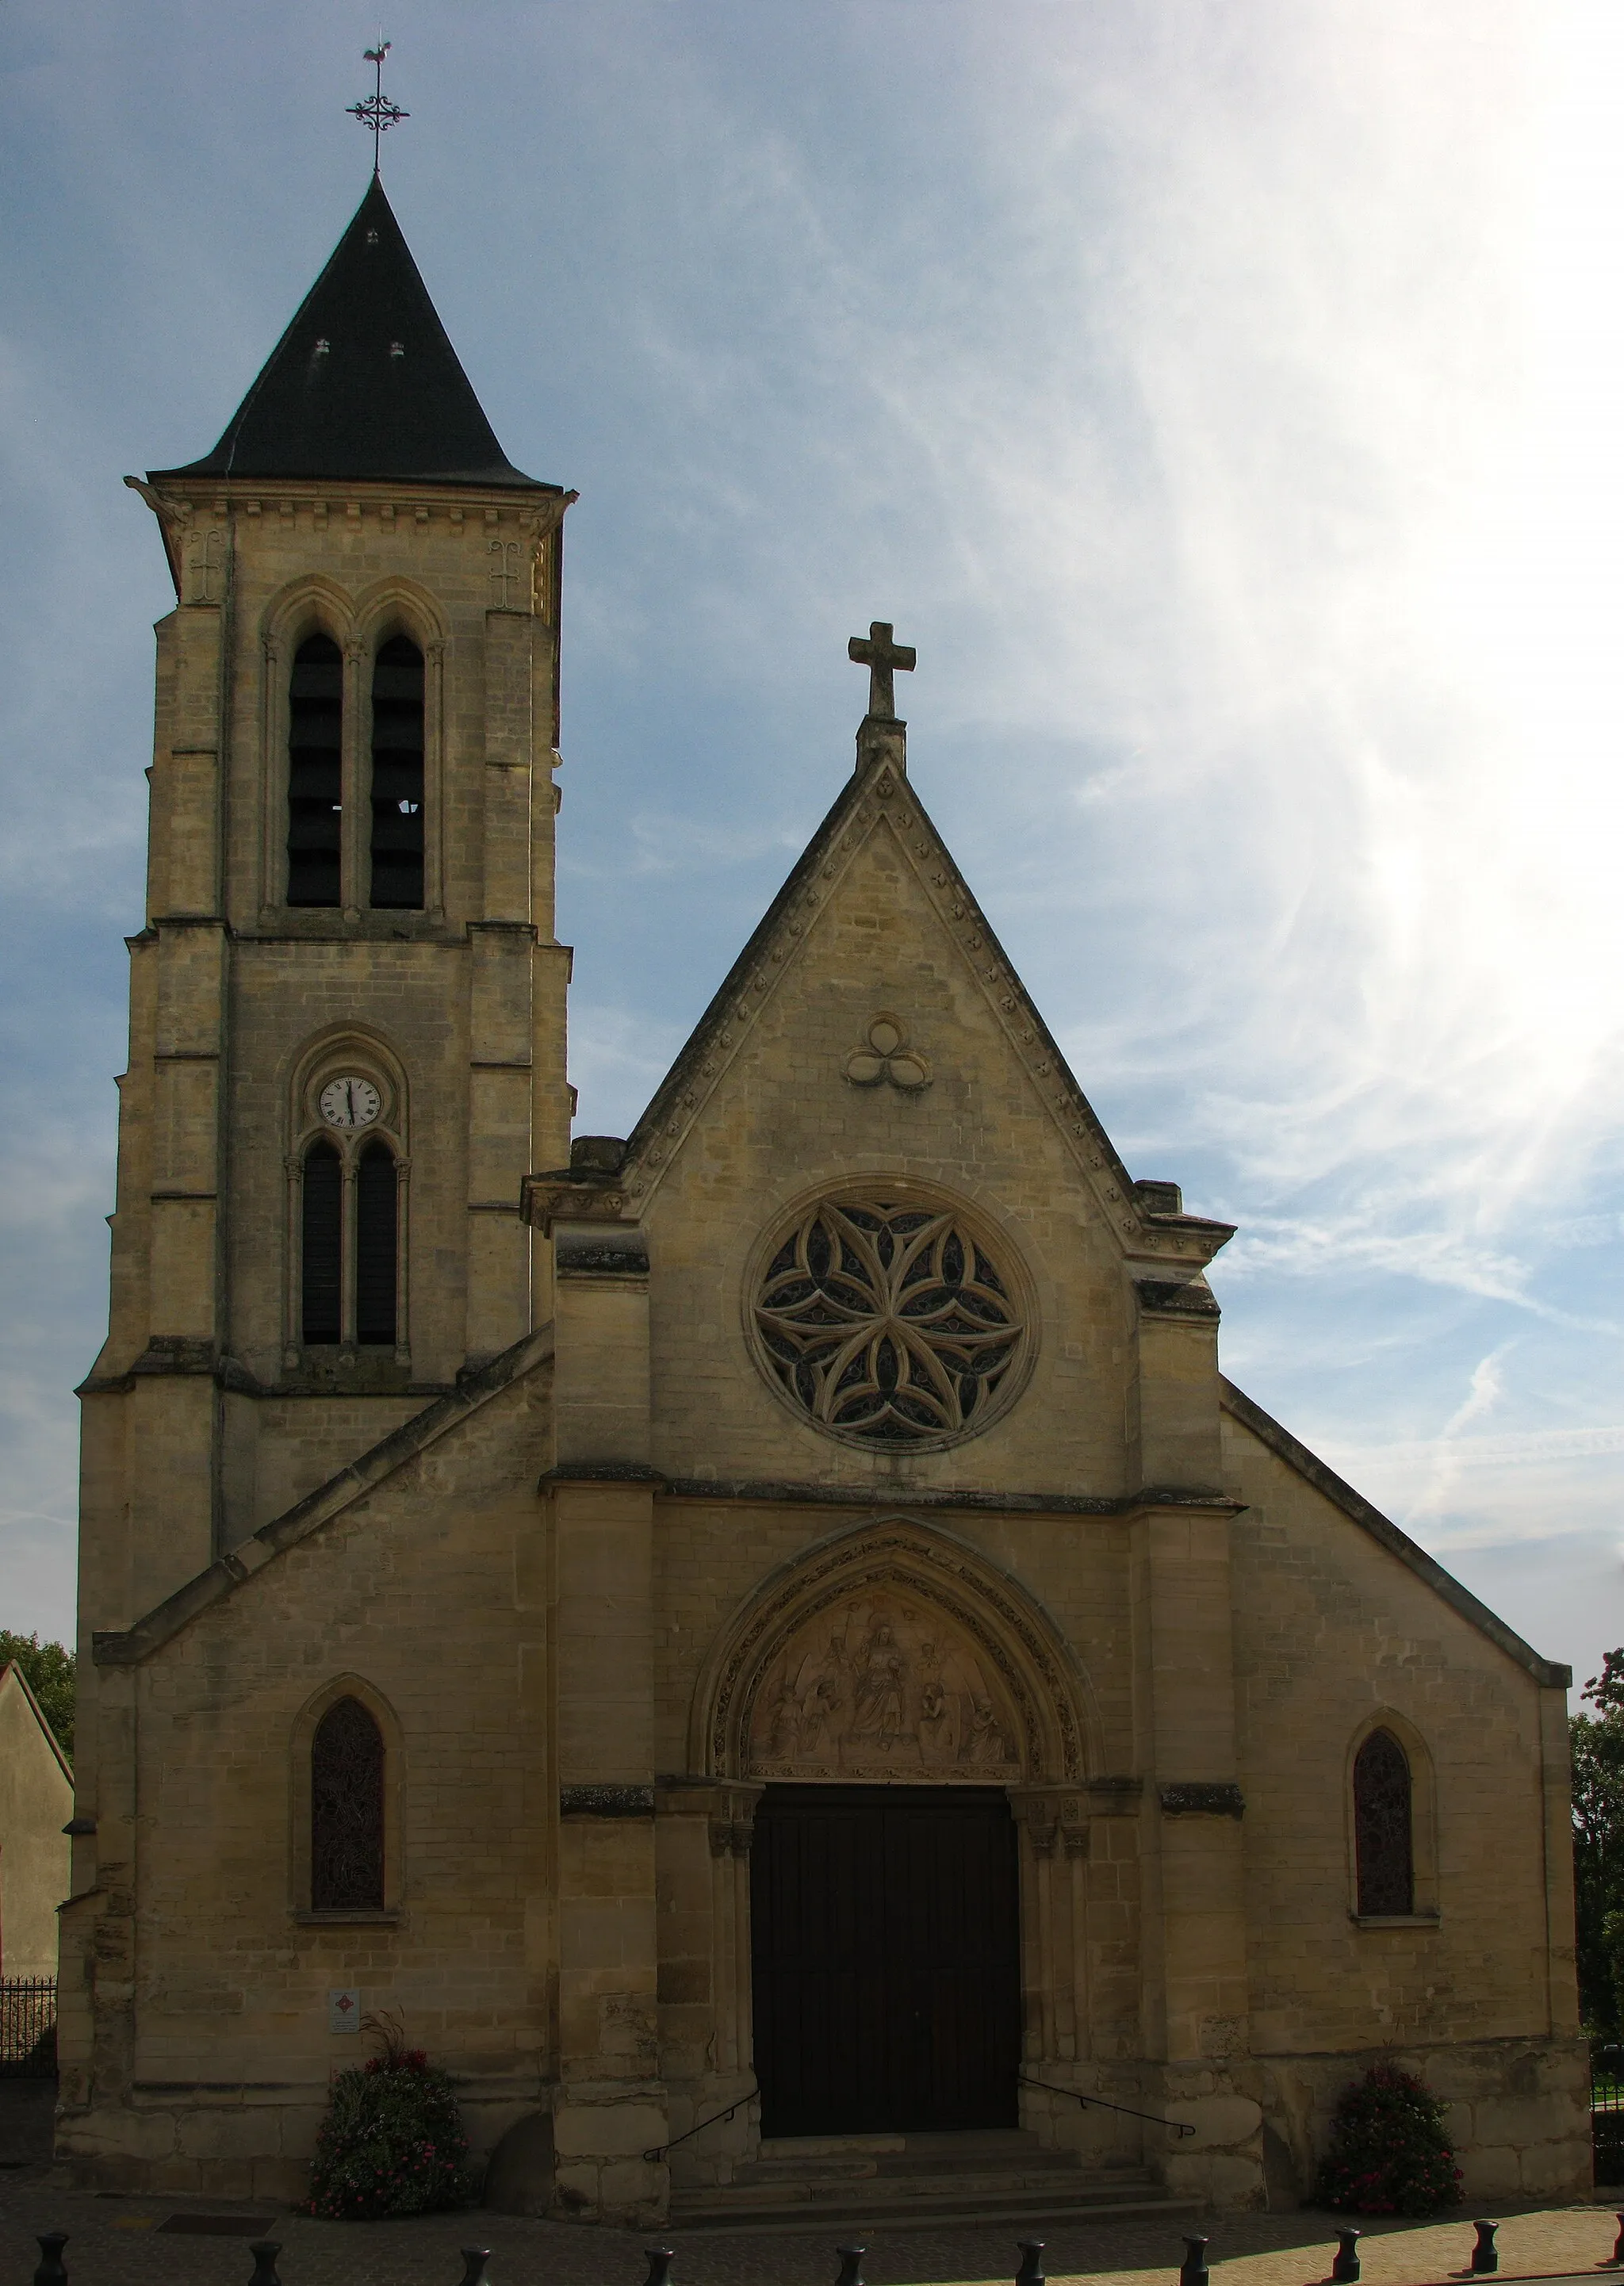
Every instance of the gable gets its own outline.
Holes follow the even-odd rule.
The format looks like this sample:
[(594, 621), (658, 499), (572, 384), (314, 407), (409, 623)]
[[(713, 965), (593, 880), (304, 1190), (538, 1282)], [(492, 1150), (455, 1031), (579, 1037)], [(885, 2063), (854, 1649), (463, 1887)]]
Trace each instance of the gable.
[(1137, 1273), (1213, 1308), (1199, 1273), (1230, 1227), (1182, 1214), (1174, 1186), (1133, 1184), (893, 754), (870, 758), (836, 803), (592, 1201), (586, 1174), (534, 1180), (558, 1214), (638, 1220), (648, 1244), (655, 1457), (668, 1473), (838, 1481), (873, 1467), (777, 1398), (756, 1311), (763, 1268), (798, 1217), (859, 1190), (859, 1206), (950, 1214), (1001, 1273), (1017, 1336), (1029, 1330), (1030, 1393), (1016, 1401), (1013, 1372), (1001, 1415), (968, 1440), (908, 1455), (916, 1481), (1095, 1494), (1125, 1490), (1123, 1417), (1133, 1360)]
[[(1115, 1236), (1122, 1254), (1178, 1281), (1194, 1276), (1233, 1233), (1232, 1226), (1181, 1213), (1172, 1185), (1134, 1184), (904, 772), (900, 737), (870, 747), (734, 966), (631, 1136), (618, 1184), (631, 1202), (654, 1197), (728, 1076), (741, 1066), (767, 1070), (776, 1030), (780, 1071), (809, 1068), (813, 1051), (804, 1013), (838, 1008), (853, 1037), (846, 1048), (832, 1048), (839, 1074), (851, 1084), (850, 1063), (869, 1050), (868, 1024), (887, 1011), (903, 1021), (906, 1049), (930, 1058), (906, 1006), (889, 1011), (884, 994), (919, 993), (925, 1018), (964, 1029), (943, 1067), (961, 1094), (978, 1082), (1004, 1090), (998, 1110), (1039, 1111), (1059, 1167)], [(988, 1146), (988, 1106), (965, 1147), (967, 1163), (981, 1163)], [(879, 1100), (911, 1093), (887, 1073), (870, 1083)], [(789, 1044), (795, 1013), (804, 1014), (799, 1043)], [(920, 1104), (939, 1084), (934, 1066)]]

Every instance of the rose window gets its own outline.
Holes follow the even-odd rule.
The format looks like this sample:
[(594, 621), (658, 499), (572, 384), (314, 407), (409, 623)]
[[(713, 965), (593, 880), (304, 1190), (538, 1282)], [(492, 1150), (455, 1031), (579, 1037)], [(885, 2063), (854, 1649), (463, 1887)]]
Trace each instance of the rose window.
[(786, 1235), (766, 1269), (754, 1303), (754, 1325), (769, 1373), (792, 1402), (826, 1430), (865, 1443), (895, 1446), (940, 1443), (981, 1428), (1013, 1389), (1026, 1344), (1026, 1328), (1006, 1279), (955, 1210), (864, 1199), (819, 1202)]

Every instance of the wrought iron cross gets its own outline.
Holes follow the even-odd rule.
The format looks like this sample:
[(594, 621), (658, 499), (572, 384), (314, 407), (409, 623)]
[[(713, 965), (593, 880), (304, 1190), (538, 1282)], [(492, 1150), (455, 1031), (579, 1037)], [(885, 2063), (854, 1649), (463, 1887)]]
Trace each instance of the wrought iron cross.
[(868, 713), (871, 719), (895, 720), (894, 670), (913, 671), (918, 658), (915, 647), (895, 644), (893, 623), (871, 622), (868, 640), (855, 636), (848, 641), (848, 656), (854, 663), (869, 666), (871, 678)]
[(380, 172), (380, 147), (382, 133), (411, 114), (382, 95), (382, 70), (391, 44), (381, 37), (378, 48), (364, 51), (366, 59), (374, 64), (374, 93), (372, 97), (347, 108), (348, 114), (371, 128), (374, 139), (374, 177)]

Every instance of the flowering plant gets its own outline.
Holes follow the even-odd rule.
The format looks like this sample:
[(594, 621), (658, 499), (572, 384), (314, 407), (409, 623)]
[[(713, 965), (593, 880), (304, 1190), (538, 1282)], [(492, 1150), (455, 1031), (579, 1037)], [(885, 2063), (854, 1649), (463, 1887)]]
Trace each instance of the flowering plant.
[(1336, 2211), (1423, 2216), (1459, 2203), (1461, 2177), (1447, 2132), (1444, 2104), (1416, 2078), (1390, 2065), (1377, 2065), (1342, 2093), (1334, 2116), (1329, 2149), (1320, 2167), (1314, 2191), (1315, 2203)]
[(383, 2050), (363, 2065), (337, 2074), (331, 2084), (328, 2112), (319, 2131), (306, 2211), (325, 2219), (360, 2219), (423, 2212), (468, 2204), (475, 2189), (466, 2140), (449, 2075), (431, 2065), (423, 2049), (406, 2048), (398, 2022), (367, 2017), (362, 2026), (382, 2038)]

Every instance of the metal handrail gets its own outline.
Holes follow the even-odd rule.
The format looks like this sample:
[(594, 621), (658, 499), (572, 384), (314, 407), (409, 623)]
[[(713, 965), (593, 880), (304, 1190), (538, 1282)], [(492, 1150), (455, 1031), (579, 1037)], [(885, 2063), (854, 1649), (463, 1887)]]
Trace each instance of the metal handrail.
[(752, 2086), (725, 2109), (697, 2124), (666, 2145), (647, 2149), (643, 2154), (645, 2164), (657, 2164), (668, 2155), (669, 2151), (712, 2124), (730, 2120), (739, 2109), (760, 2093), (759, 2085), (753, 2082)]
[(1072, 2089), (1063, 2089), (1020, 2073), (1018, 2078), (1021, 2085), (1047, 2092), (1076, 2101), (1084, 2108), (1103, 2108), (1171, 2129), (1181, 2136), (1194, 2136), (1196, 2132), (1194, 2125), (1186, 2122), (1177, 2122), (1118, 2104), (1095, 2095), (1085, 2096)]

